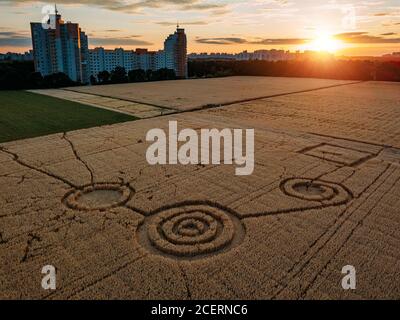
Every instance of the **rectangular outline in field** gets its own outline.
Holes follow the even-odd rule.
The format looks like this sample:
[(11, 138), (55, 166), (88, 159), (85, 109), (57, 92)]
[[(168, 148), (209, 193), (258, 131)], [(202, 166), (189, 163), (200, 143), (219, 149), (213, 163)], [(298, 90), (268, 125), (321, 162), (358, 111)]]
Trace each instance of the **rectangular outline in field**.
[[(376, 156), (375, 154), (365, 151), (363, 151), (351, 148), (333, 144), (329, 143), (321, 143), (319, 144), (311, 147), (307, 147), (297, 152), (308, 156), (316, 158), (334, 163), (343, 165), (351, 167), (362, 163)], [(340, 161), (324, 158), (320, 156), (312, 154), (309, 153), (309, 152), (322, 147), (324, 146), (328, 146), (336, 148), (343, 149), (351, 151), (361, 153), (366, 155), (354, 161), (349, 163), (349, 162)]]

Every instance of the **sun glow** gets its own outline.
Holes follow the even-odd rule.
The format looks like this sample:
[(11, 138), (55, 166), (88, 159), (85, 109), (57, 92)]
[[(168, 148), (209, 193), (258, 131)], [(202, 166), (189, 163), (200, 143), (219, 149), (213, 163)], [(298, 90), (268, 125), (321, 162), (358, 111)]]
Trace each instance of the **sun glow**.
[(336, 53), (338, 51), (344, 48), (344, 44), (341, 40), (335, 39), (332, 35), (328, 34), (319, 34), (316, 38), (302, 47), (303, 50), (308, 50), (322, 52)]

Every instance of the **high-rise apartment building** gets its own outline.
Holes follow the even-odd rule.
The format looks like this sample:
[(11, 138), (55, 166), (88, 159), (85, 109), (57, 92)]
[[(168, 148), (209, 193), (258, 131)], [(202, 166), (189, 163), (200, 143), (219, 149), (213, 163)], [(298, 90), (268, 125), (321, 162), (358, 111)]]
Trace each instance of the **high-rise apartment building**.
[(89, 79), (89, 58), (88, 39), (85, 33), (80, 29), (79, 24), (69, 22), (65, 23), (55, 8), (55, 14), (50, 16), (47, 27), (40, 23), (31, 23), (31, 28), (35, 69), (44, 76), (55, 73), (62, 72), (69, 76), (70, 80), (87, 83)]
[(169, 69), (173, 69), (177, 77), (182, 78), (187, 78), (187, 40), (185, 30), (178, 26), (176, 32), (168, 36), (164, 43), (164, 50), (165, 54), (166, 66)]

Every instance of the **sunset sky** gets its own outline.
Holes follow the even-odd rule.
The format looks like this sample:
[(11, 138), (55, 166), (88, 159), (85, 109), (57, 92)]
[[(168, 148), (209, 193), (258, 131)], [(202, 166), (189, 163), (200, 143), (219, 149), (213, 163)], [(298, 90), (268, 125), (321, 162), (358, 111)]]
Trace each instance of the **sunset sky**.
[[(152, 49), (161, 49), (166, 36), (174, 31), (177, 21), (185, 28), (188, 36), (188, 52), (235, 52), (274, 48), (290, 50), (328, 48), (337, 54), (356, 55), (380, 55), (400, 50), (400, 0), (356, 0), (352, 1), (332, 0), (328, 1), (312, 0), (170, 0), (80, 0), (57, 0), (58, 9), (65, 21), (78, 22), (89, 37), (90, 47), (101, 46), (108, 48), (123, 47), (128, 49), (140, 47)], [(21, 52), (31, 48), (30, 31), (30, 21), (41, 22), (43, 15), (41, 11), (43, 6), (54, 1), (0, 0), (0, 52), (14, 51)]]

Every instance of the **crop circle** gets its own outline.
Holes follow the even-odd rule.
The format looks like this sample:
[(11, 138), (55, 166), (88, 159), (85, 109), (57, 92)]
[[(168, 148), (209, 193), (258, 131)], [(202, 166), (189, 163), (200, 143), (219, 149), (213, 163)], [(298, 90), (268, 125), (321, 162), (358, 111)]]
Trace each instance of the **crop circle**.
[(328, 201), (332, 199), (339, 194), (340, 191), (336, 185), (329, 183), (317, 180), (296, 178), (284, 181), (281, 185), (281, 187), (284, 193), (290, 196), (298, 198), (305, 200), (314, 201)]
[(143, 241), (155, 251), (162, 254), (179, 257), (188, 258), (201, 257), (223, 251), (230, 247), (239, 240), (244, 232), (240, 221), (233, 215), (221, 209), (206, 205), (194, 205), (190, 206), (175, 207), (160, 212), (149, 218), (142, 232), (143, 236), (146, 240)]
[(82, 189), (70, 191), (64, 198), (64, 203), (71, 209), (87, 211), (96, 210), (104, 210), (124, 205), (130, 198), (132, 190), (127, 186), (123, 186), (119, 184), (104, 183), (102, 184), (96, 184), (87, 186)]

